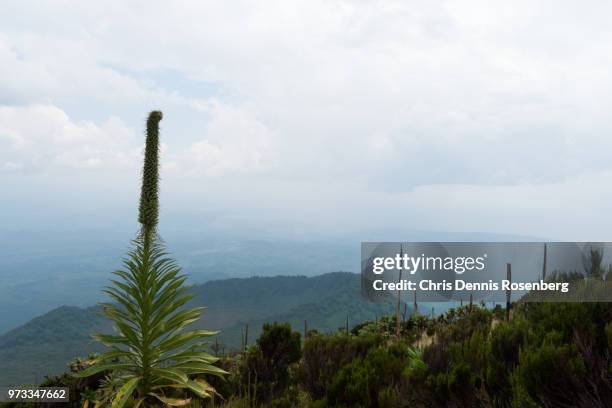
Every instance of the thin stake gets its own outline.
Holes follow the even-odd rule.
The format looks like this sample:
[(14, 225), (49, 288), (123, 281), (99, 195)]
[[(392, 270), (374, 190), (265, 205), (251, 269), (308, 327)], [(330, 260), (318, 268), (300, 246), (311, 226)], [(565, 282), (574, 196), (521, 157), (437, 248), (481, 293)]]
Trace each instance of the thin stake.
[[(396, 317), (396, 336), (399, 340), (400, 334), (400, 312), (401, 294), (402, 290), (398, 290), (397, 293)], [(402, 275), (402, 270), (400, 267), (399, 272), (399, 282), (401, 285)], [(400, 247), (400, 259), (403, 255), (403, 244), (401, 244)]]
[(348, 337), (349, 331), (349, 317), (347, 313), (346, 318), (346, 334)]
[(548, 244), (544, 243), (543, 263), (542, 276), (542, 280), (545, 280), (546, 278), (547, 257), (547, 245)]
[[(510, 319), (510, 315), (511, 301), (510, 303), (511, 297), (511, 292), (510, 285), (507, 287), (509, 287), (506, 291), (506, 319), (507, 321)], [(511, 275), (512, 275), (511, 268), (511, 264), (507, 262), (507, 279), (510, 283), (512, 282)]]

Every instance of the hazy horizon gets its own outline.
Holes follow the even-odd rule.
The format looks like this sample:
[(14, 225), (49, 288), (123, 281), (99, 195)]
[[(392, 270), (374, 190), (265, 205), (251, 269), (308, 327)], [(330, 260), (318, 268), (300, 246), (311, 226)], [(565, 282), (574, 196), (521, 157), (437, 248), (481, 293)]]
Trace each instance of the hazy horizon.
[(501, 233), (569, 240), (608, 240), (611, 165), (607, 152), (612, 148), (610, 103), (612, 84), (608, 72), (612, 31), (605, 17), (607, 2), (591, 8), (570, 2), (477, 2), (461, 5), (448, 2), (360, 2), (342, 1), (274, 2), (262, 4), (187, 2), (179, 8), (164, 2), (96, 4), (7, 1), (0, 22), (0, 181), (6, 196), (0, 204), (0, 222), (4, 230), (103, 227), (133, 224), (137, 200), (144, 119), (151, 109), (163, 110), (162, 222), (166, 225), (229, 225), (232, 231), (246, 230), (300, 236), (353, 236), (360, 240), (377, 231), (406, 230)]

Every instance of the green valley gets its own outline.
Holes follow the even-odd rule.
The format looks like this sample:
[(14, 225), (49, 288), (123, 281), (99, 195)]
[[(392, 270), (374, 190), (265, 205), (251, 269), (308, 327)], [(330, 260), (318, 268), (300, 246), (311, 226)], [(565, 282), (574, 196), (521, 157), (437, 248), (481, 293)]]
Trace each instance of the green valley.
[[(333, 331), (345, 326), (347, 315), (351, 326), (393, 312), (393, 303), (371, 303), (360, 296), (360, 275), (346, 272), (334, 272), (313, 277), (294, 276), (258, 277), (212, 281), (191, 287), (194, 297), (190, 304), (208, 306), (202, 317), (195, 325), (222, 331), (216, 340), (228, 351), (239, 349), (243, 331), (249, 326), (249, 344), (258, 336), (264, 322), (290, 322), (294, 328), (303, 327), (306, 319), (309, 328), (324, 332)], [(41, 382), (46, 375), (54, 375), (66, 371), (68, 363), (76, 357), (103, 350), (102, 346), (91, 339), (91, 332), (112, 332), (112, 327), (103, 315), (99, 306), (84, 308), (63, 306), (36, 318), (27, 323), (0, 336), (0, 384), (36, 384)]]

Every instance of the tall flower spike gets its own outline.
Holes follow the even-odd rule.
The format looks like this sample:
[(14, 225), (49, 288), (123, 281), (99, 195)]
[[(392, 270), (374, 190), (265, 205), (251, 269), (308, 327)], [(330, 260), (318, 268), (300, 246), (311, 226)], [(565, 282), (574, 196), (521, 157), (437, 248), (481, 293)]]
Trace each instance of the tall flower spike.
[(158, 197), (159, 187), (159, 124), (163, 116), (161, 111), (153, 111), (148, 115), (147, 124), (145, 154), (142, 177), (142, 185), (139, 208), (139, 221), (142, 225), (145, 235), (154, 231), (158, 223), (159, 203)]
[(100, 395), (96, 394), (96, 406), (117, 408), (132, 407), (152, 407), (176, 405), (176, 401), (185, 402), (167, 396), (186, 396), (193, 394), (200, 398), (210, 398), (217, 392), (201, 377), (205, 375), (225, 376), (226, 372), (213, 364), (218, 360), (207, 353), (202, 339), (217, 333), (201, 329), (187, 329), (200, 318), (203, 307), (183, 307), (193, 296), (184, 283), (187, 278), (173, 259), (166, 255), (162, 241), (156, 230), (158, 220), (159, 124), (163, 114), (157, 110), (149, 114), (147, 122), (147, 132), (139, 212), (139, 221), (142, 225), (142, 229), (123, 263), (124, 268), (113, 273), (117, 277), (103, 291), (110, 296), (112, 302), (102, 303), (105, 316), (115, 325), (115, 334), (95, 334), (94, 338), (106, 345), (110, 349), (95, 359), (91, 366), (78, 373), (78, 377), (87, 377), (104, 372), (112, 372), (116, 381)]

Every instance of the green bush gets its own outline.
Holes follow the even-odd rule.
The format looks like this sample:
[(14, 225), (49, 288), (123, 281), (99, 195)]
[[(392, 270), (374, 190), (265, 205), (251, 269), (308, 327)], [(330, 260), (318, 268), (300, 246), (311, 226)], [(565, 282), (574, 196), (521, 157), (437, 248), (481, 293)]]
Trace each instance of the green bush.
[(527, 401), (549, 406), (580, 406), (576, 403), (589, 392), (587, 386), (583, 381), (586, 375), (586, 366), (574, 344), (564, 344), (560, 341), (563, 336), (558, 332), (550, 332), (541, 346), (530, 346), (521, 351), (519, 364), (514, 373), (514, 387), (520, 391), (522, 395), (515, 395), (517, 402), (522, 398)]
[(485, 376), (486, 380), (485, 385), (489, 394), (498, 405), (509, 405), (512, 399), (512, 392), (511, 375), (513, 371), (519, 363), (519, 355), (521, 348), (526, 344), (528, 333), (528, 326), (526, 321), (521, 318), (517, 318), (509, 322), (502, 322), (491, 332), (487, 349), (487, 364)]
[(328, 335), (312, 335), (304, 342), (303, 351), (303, 359), (298, 373), (300, 384), (304, 390), (309, 393), (313, 400), (321, 400), (326, 396), (328, 388), (339, 370), (356, 359), (363, 358), (369, 350), (381, 344), (382, 340), (381, 336), (374, 334), (355, 336), (347, 336), (343, 334)]
[(327, 395), (328, 406), (365, 407), (385, 407), (398, 406), (402, 404), (400, 397), (401, 390), (406, 388), (407, 382), (406, 368), (422, 369), (422, 362), (419, 355), (414, 350), (404, 343), (395, 343), (388, 347), (379, 347), (371, 349), (363, 359), (356, 359), (342, 368), (334, 378), (329, 387)]
[(289, 367), (301, 359), (301, 342), (300, 333), (291, 331), (291, 327), (288, 323), (282, 324), (264, 324), (262, 333), (257, 340), (257, 344), (246, 353), (242, 369), (241, 380), (246, 386), (249, 397), (255, 401), (264, 401), (270, 403), (274, 400), (279, 399), (275, 404), (281, 407), (284, 403), (282, 398), (288, 387), (290, 380)]

